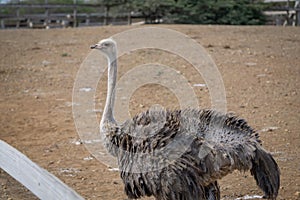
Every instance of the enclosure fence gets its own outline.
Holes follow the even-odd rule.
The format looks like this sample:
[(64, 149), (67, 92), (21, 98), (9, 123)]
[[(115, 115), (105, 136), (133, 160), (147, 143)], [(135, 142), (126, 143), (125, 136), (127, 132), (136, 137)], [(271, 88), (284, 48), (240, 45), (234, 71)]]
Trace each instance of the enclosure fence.
[(77, 200), (84, 200), (84, 198), (77, 194), (73, 189), (69, 187), (56, 177), (30, 160), (30, 159), (16, 149), (0, 139), (0, 167), (5, 171), (11, 176), (18, 181), (40, 199), (54, 199)]
[[(141, 24), (146, 22), (141, 13), (133, 12), (121, 1), (117, 3), (104, 3), (98, 4), (84, 3), (80, 3), (76, 0), (73, 0), (73, 4), (51, 4), (48, 0), (44, 0), (44, 3), (40, 4), (28, 4), (18, 2), (13, 4), (0, 4), (0, 26), (2, 29), (7, 28), (44, 28), (67, 27), (92, 26), (110, 25), (108, 24), (117, 25), (129, 25), (133, 23)], [(268, 24), (288, 26), (286, 25), (300, 26), (300, 0), (264, 0), (264, 4), (275, 3), (281, 3), (281, 6), (273, 8), (264, 12), (267, 16), (269, 20)], [(116, 8), (124, 8), (122, 12), (111, 12)], [(63, 12), (56, 12), (60, 10)]]
[[(0, 21), (2, 29), (7, 28), (42, 28), (65, 27), (91, 26), (100, 25), (107, 25), (111, 24), (116, 25), (123, 25), (132, 23), (132, 18), (142, 18), (138, 15), (127, 11), (111, 15), (110, 14), (110, 10), (121, 5), (120, 3), (94, 4), (88, 4), (78, 3), (77, 0), (73, 0), (73, 4), (51, 4), (46, 0), (44, 4), (26, 4), (22, 3), (6, 4), (0, 4), (0, 8), (3, 12), (3, 9), (10, 12), (2, 13), (0, 11)], [(93, 11), (95, 10), (98, 12), (83, 12), (88, 9)], [(57, 10), (63, 10), (60, 14)], [(66, 12), (67, 9), (70, 12)]]

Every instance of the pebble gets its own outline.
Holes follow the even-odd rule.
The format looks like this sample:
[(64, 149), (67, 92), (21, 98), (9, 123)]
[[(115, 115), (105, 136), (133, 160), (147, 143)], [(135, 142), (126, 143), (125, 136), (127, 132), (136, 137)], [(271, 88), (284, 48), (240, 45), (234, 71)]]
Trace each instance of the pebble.
[(200, 84), (195, 84), (192, 86), (197, 87), (206, 87), (206, 84), (204, 84), (198, 83)]
[(113, 184), (118, 184), (118, 182), (117, 181), (113, 181)]
[(254, 66), (256, 66), (258, 64), (253, 62), (247, 62), (249, 63), (245, 63), (247, 67)]
[(45, 59), (42, 63), (43, 66), (45, 67), (51, 64), (52, 63), (46, 60)]
[(265, 132), (271, 132), (279, 128), (280, 127), (271, 126), (269, 127), (264, 128), (260, 131)]
[(91, 156), (89, 156), (82, 159), (85, 161), (93, 160), (93, 157)]
[(47, 164), (50, 165), (54, 164), (54, 161), (51, 161)]

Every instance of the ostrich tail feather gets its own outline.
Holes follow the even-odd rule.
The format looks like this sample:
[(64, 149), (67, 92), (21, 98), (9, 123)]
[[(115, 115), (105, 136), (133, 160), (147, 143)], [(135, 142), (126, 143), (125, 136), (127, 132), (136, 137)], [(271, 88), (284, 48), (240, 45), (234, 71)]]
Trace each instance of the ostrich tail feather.
[(263, 190), (265, 194), (264, 198), (271, 199), (276, 199), (278, 192), (280, 184), (280, 171), (278, 166), (273, 157), (267, 152), (262, 148), (261, 147), (256, 149), (255, 156), (252, 161), (252, 164), (251, 173), (254, 177), (258, 186)]

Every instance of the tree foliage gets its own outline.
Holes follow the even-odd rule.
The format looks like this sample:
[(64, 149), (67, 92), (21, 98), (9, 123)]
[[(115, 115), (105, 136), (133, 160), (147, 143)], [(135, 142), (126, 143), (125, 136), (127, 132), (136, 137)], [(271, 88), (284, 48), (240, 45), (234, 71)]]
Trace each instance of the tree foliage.
[(172, 17), (173, 17), (175, 23), (205, 24), (218, 24), (241, 25), (245, 25), (264, 24), (265, 20), (262, 12), (262, 8), (260, 4), (254, 4), (247, 0), (178, 0), (176, 5), (179, 12), (173, 13)]
[[(124, 11), (136, 13), (144, 17), (147, 23), (157, 23), (161, 22), (168, 23), (205, 24), (217, 24), (240, 25), (256, 25), (265, 23), (265, 17), (262, 12), (263, 7), (259, 0), (162, 0), (88, 0), (77, 0), (77, 3), (92, 3), (110, 6), (110, 10), (111, 14), (116, 15), (120, 12), (124, 12)], [(73, 4), (73, 0), (48, 0), (48, 3), (52, 3)], [(46, 0), (22, 0), (21, 3), (44, 3)], [(103, 12), (103, 10), (96, 10), (92, 8), (83, 9), (80, 11)], [(62, 12), (60, 9), (52, 12)], [(17, 0), (11, 0), (12, 2)]]
[(262, 12), (262, 5), (257, 0), (254, 4), (254, 0), (166, 0), (162, 1), (158, 0), (129, 0), (130, 3), (135, 12), (136, 11), (140, 12), (147, 18), (155, 19), (160, 18), (164, 18), (164, 22), (171, 23), (205, 24), (218, 24), (241, 25), (246, 25), (265, 24), (265, 18)]
[(163, 18), (164, 16), (168, 16), (170, 12), (174, 6), (174, 0), (163, 0), (165, 1), (157, 0), (129, 0), (129, 2), (131, 9), (135, 12), (141, 13), (146, 19), (146, 22), (152, 23), (156, 23), (158, 21), (154, 21)]

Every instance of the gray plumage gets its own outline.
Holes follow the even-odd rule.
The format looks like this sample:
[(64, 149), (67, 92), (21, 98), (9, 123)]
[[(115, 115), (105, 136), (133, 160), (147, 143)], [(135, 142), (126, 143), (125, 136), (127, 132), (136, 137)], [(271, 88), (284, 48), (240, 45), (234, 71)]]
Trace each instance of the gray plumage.
[(274, 159), (261, 145), (258, 134), (244, 120), (229, 114), (223, 114), (215, 111), (194, 109), (177, 110), (151, 109), (139, 114), (119, 125), (115, 121), (113, 117), (114, 93), (117, 69), (116, 43), (111, 39), (106, 39), (91, 47), (100, 50), (108, 57), (108, 92), (105, 107), (100, 125), (100, 132), (104, 135), (106, 147), (111, 154), (117, 157), (122, 179), (125, 186), (125, 191), (128, 197), (134, 199), (144, 196), (153, 196), (159, 200), (174, 200), (178, 199), (187, 200), (209, 199), (208, 200), (220, 199), (220, 192), (217, 180), (236, 170), (243, 171), (250, 170), (258, 185), (264, 192), (264, 198), (276, 199), (280, 183), (279, 169)]

